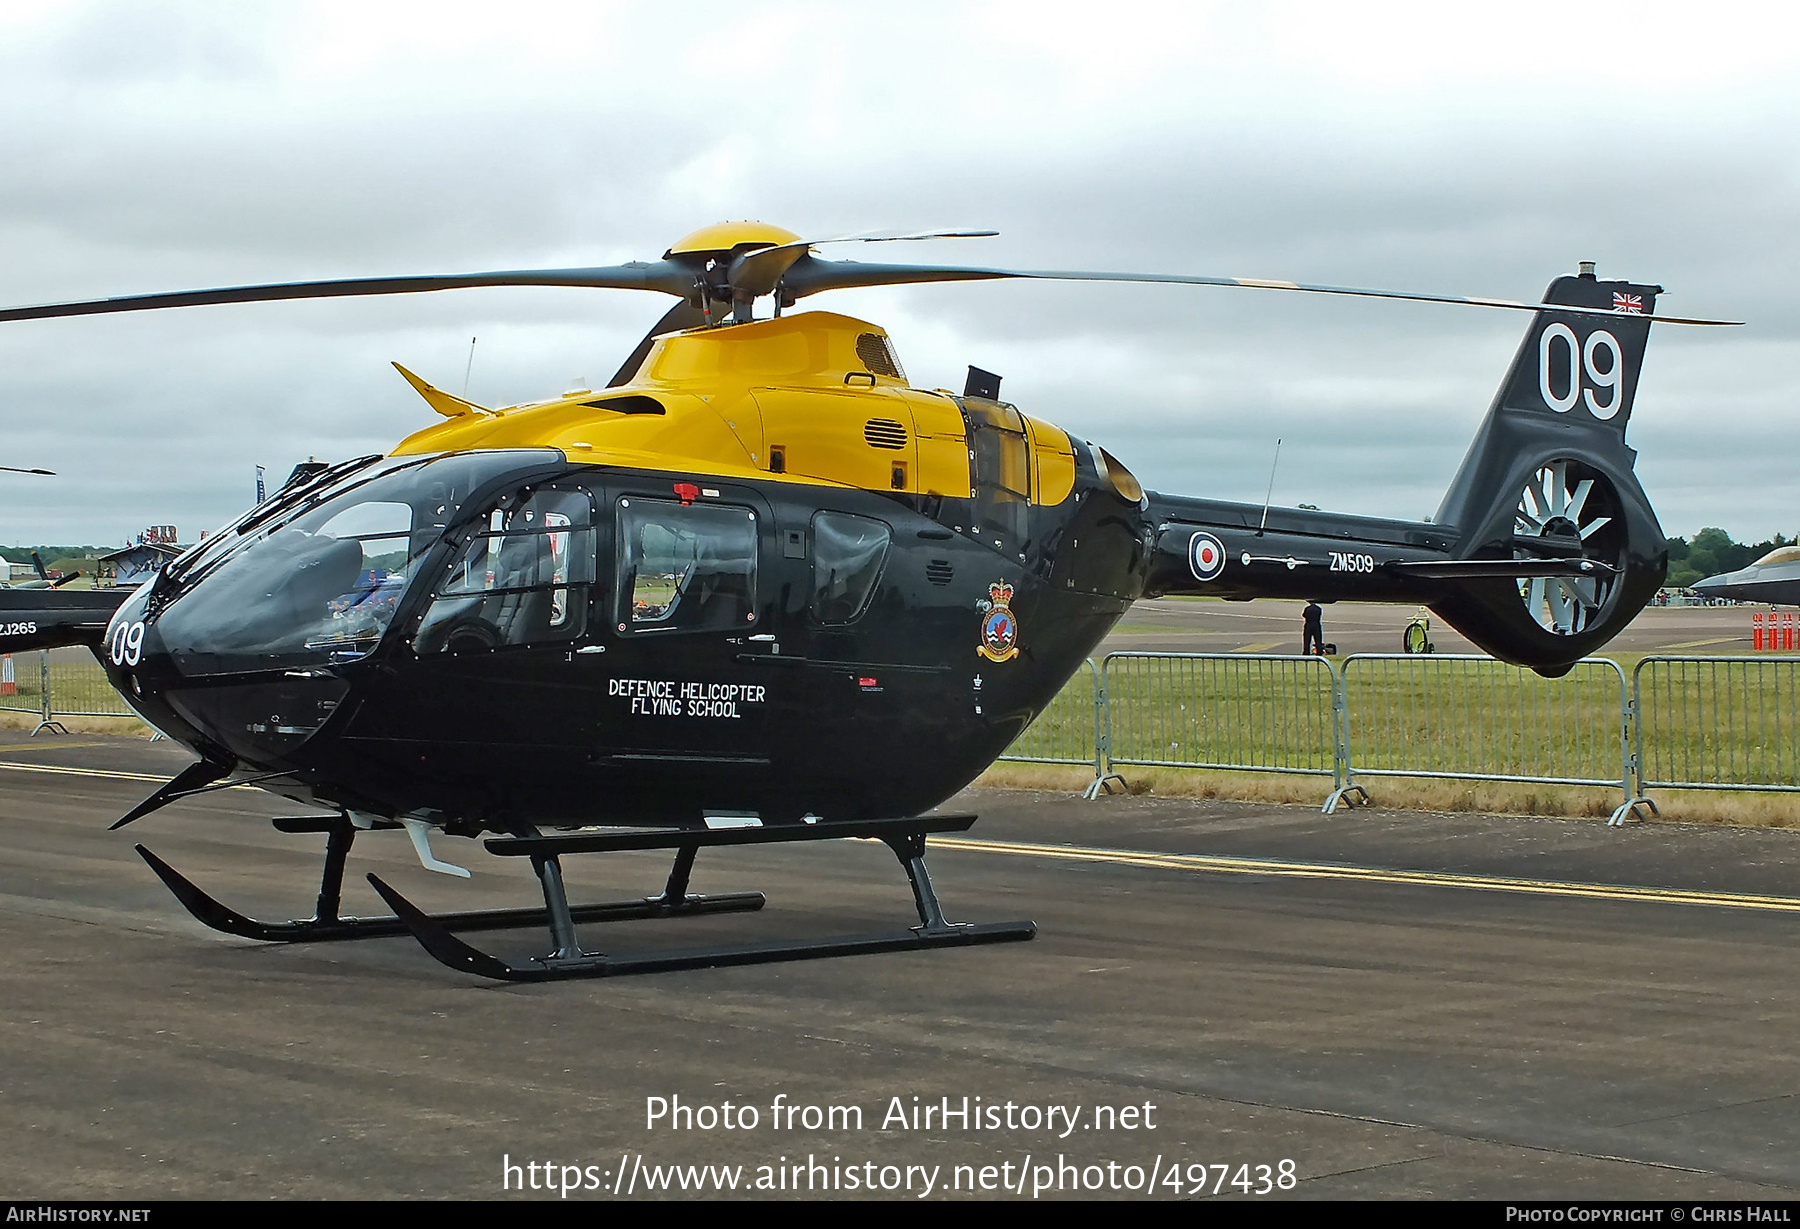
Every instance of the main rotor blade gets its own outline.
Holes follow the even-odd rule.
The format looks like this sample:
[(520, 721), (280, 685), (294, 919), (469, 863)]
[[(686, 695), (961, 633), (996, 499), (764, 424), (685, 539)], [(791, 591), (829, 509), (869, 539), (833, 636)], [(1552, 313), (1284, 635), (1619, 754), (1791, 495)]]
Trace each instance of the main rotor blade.
[(897, 242), (966, 237), (996, 237), (1001, 232), (985, 229), (943, 229), (903, 233), (867, 232), (855, 235), (808, 241), (811, 244), (862, 242)]
[(824, 244), (855, 243), (902, 242), (962, 237), (994, 237), (1000, 232), (989, 230), (936, 230), (907, 233), (872, 233), (823, 239), (800, 240), (752, 250), (736, 257), (730, 265), (729, 280), (736, 297), (755, 298), (772, 293), (792, 266), (808, 254), (810, 247)]
[(30, 469), (6, 466), (0, 466), (0, 471), (26, 474), (30, 474), (50, 476), (55, 476), (54, 472), (46, 469), (38, 468), (30, 468)]
[(465, 288), (507, 286), (557, 286), (648, 290), (683, 296), (693, 292), (695, 272), (670, 260), (601, 267), (499, 271), (452, 275), (429, 275), (344, 279), (236, 286), (177, 292), (158, 293), (0, 309), (0, 322), (217, 304), (281, 300), (416, 293)]
[[(781, 281), (786, 290), (796, 298), (834, 289), (888, 285), (979, 280), (1022, 279), (1191, 285), (1274, 290), (1318, 294), (1466, 305), (1529, 311), (1552, 310), (1561, 313), (1607, 316), (1624, 315), (1609, 308), (1589, 308), (1464, 296), (1454, 296), (1299, 283), (1277, 280), (1169, 274), (881, 264), (846, 261), (827, 261), (808, 256), (797, 261)], [(1638, 312), (1632, 319), (1696, 325), (1737, 325), (1743, 322), (1642, 314)]]

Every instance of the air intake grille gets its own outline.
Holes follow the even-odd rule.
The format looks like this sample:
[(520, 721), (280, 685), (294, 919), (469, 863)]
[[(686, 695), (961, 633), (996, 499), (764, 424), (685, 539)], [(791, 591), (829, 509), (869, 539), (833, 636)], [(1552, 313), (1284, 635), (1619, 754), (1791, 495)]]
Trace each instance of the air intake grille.
[(944, 560), (935, 559), (928, 562), (926, 569), (926, 576), (933, 585), (948, 585), (953, 578), (954, 572), (951, 564)]
[(865, 333), (858, 336), (856, 347), (858, 357), (867, 369), (876, 375), (904, 379), (904, 374), (887, 340), (883, 335), (875, 333)]
[(896, 421), (885, 419), (871, 419), (865, 424), (864, 431), (865, 440), (871, 447), (896, 450), (905, 448), (908, 442), (907, 430), (904, 425)]

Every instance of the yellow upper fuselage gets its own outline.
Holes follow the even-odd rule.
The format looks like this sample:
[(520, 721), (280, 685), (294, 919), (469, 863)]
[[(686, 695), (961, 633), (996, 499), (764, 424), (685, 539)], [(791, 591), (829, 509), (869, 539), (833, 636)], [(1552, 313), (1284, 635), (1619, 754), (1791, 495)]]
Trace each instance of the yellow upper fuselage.
[[(571, 461), (731, 478), (775, 480), (852, 487), (883, 492), (967, 498), (971, 495), (970, 440), (962, 409), (950, 394), (910, 388), (880, 327), (834, 313), (808, 312), (774, 320), (673, 333), (656, 340), (632, 382), (615, 388), (574, 391), (554, 400), (493, 410), (475, 407), (407, 376), (447, 421), (417, 431), (393, 449), (399, 454), (535, 447), (559, 448)], [(1068, 435), (1054, 426), (1020, 415), (1030, 446), (1032, 503), (1059, 505), (1073, 489), (1076, 468)]]

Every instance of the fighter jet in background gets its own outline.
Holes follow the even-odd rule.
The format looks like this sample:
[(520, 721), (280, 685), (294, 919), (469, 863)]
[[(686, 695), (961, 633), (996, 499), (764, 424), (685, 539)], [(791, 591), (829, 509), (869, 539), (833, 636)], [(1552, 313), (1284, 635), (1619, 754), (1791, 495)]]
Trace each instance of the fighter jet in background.
[(1733, 599), (1748, 602), (1800, 605), (1800, 544), (1777, 548), (1743, 569), (1709, 577), (1694, 583), (1690, 588), (1705, 597)]

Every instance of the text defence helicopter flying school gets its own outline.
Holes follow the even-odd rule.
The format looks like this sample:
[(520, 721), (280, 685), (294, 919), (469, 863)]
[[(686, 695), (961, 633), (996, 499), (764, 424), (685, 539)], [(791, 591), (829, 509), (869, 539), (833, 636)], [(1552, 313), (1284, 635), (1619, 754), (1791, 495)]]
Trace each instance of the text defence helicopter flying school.
[[(200, 759), (114, 825), (198, 792), (246, 783), (335, 813), (274, 821), (278, 829), (329, 837), (316, 917), (268, 924), (233, 913), (139, 845), (150, 866), (201, 921), (237, 935), (296, 942), (409, 932), (449, 966), (509, 980), (598, 975), (1031, 937), (1032, 923), (949, 924), (922, 859), (928, 834), (966, 829), (974, 817), (924, 814), (980, 774), (1042, 710), (1137, 597), (1176, 594), (1423, 603), (1495, 656), (1557, 676), (1624, 627), (1662, 583), (1667, 552), (1624, 441), (1650, 322), (1729, 323), (1654, 315), (1658, 286), (1597, 280), (1591, 265), (1552, 282), (1541, 305), (1223, 278), (824, 261), (796, 234), (754, 222), (699, 230), (654, 261), (608, 267), (245, 286), (1, 310), (0, 321), (234, 302), (520, 285), (653, 289), (679, 298), (604, 390), (488, 410), (401, 372), (443, 418), (392, 449), (298, 478), (133, 592), (103, 631), (51, 612), (0, 648), (88, 643), (129, 705)], [(999, 400), (999, 378), (973, 368), (962, 396), (911, 388), (883, 328), (826, 311), (782, 316), (800, 297), (842, 287), (996, 278), (1132, 281), (1261, 288), (1527, 309), (1534, 320), (1439, 510), (1429, 523), (1343, 516), (1148, 493), (1113, 456)], [(761, 894), (703, 897), (686, 890), (699, 847), (856, 836), (884, 839), (906, 867), (922, 924), (897, 934), (622, 958), (585, 949), (577, 922), (760, 908)], [(340, 918), (341, 875), (356, 830), (404, 827), (427, 868), (467, 875), (430, 853), (431, 830), (486, 839), (491, 853), (530, 858), (547, 907), (430, 917), (371, 874), (395, 918)], [(674, 848), (675, 865), (660, 897), (570, 908), (560, 879), (562, 854)], [(548, 924), (554, 951), (518, 966), (471, 947), (451, 932)], [(761, 297), (774, 298), (774, 318), (753, 318)]]

